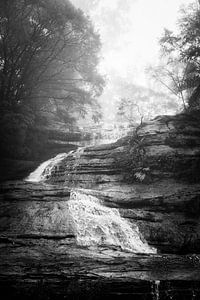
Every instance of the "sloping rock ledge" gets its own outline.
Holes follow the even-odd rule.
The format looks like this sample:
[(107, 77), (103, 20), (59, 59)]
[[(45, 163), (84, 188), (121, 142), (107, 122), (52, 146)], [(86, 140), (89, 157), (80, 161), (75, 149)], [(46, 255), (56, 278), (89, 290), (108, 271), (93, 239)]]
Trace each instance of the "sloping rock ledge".
[(149, 122), (143, 124), (131, 135), (117, 141), (116, 143), (85, 148), (73, 153), (56, 166), (47, 181), (52, 184), (58, 183), (71, 187), (84, 188), (85, 193), (93, 194), (104, 201), (105, 205), (119, 208), (122, 216), (137, 224), (147, 241), (163, 252), (176, 253), (200, 252), (200, 183), (200, 124), (198, 115), (181, 114), (174, 116), (160, 116)]

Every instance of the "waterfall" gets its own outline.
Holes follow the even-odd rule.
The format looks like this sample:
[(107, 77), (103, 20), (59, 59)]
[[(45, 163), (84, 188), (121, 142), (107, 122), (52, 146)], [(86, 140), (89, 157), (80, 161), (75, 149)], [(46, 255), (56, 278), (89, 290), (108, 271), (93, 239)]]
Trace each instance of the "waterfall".
[(57, 165), (64, 159), (70, 155), (76, 159), (76, 158), (80, 158), (81, 154), (83, 153), (85, 148), (84, 147), (80, 147), (76, 150), (73, 150), (68, 153), (61, 153), (54, 157), (42, 163), (36, 170), (29, 174), (29, 175), (25, 180), (25, 181), (30, 182), (40, 182), (45, 180), (49, 178), (54, 170), (55, 170)]
[[(151, 285), (152, 290), (153, 300), (160, 300), (160, 294), (159, 290), (160, 284), (160, 280), (155, 280), (157, 281), (153, 281)], [(170, 299), (172, 299), (171, 296)]]
[(60, 163), (60, 162), (71, 154), (72, 154), (73, 150), (68, 153), (62, 153), (44, 162), (34, 171), (25, 179), (25, 181), (32, 182), (38, 182), (43, 181), (49, 177), (57, 164)]
[(117, 246), (121, 248), (121, 250), (136, 253), (156, 254), (156, 249), (148, 245), (147, 242), (141, 239), (141, 235), (137, 226), (131, 224), (126, 220), (121, 217), (119, 211), (114, 208), (110, 208), (103, 206), (100, 200), (93, 196), (87, 195), (80, 191), (76, 190), (71, 192), (69, 203), (68, 201), (69, 212), (71, 216), (73, 224), (73, 228), (76, 236), (77, 244), (83, 246)]
[[(72, 226), (76, 236), (77, 244), (83, 246), (95, 246), (118, 247), (122, 250), (134, 253), (156, 254), (156, 249), (148, 245), (146, 241), (142, 237), (136, 224), (132, 224), (128, 221), (120, 216), (118, 209), (114, 208), (105, 207), (99, 199), (93, 196), (84, 194), (84, 190), (72, 190), (70, 196), (67, 206), (72, 220)], [(37, 182), (44, 181), (49, 178), (52, 174), (59, 166), (62, 160), (63, 160), (70, 155), (76, 159), (80, 157), (84, 151), (84, 148), (80, 148), (75, 151), (60, 154), (55, 157), (48, 160), (43, 163), (24, 180), (31, 182)]]

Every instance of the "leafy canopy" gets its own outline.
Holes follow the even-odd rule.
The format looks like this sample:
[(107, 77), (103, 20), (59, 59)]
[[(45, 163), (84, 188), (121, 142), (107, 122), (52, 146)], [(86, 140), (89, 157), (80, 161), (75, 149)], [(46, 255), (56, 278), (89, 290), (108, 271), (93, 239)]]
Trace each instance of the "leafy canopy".
[(1, 0), (0, 5), (0, 86), (1, 106), (14, 109), (17, 109), (23, 105), (29, 105), (34, 111), (48, 106), (50, 99), (57, 102), (56, 106), (63, 101), (67, 102), (67, 110), (74, 105), (80, 107), (86, 102), (92, 103), (95, 97), (101, 94), (104, 83), (103, 78), (97, 73), (98, 55), (101, 46), (99, 36), (94, 30), (90, 20), (79, 10), (72, 6), (71, 2), (64, 0), (15, 0), (9, 1), (5, 0)]
[(86, 112), (85, 105), (96, 106), (96, 99), (102, 92), (104, 85), (104, 80), (97, 70), (99, 59), (99, 53), (101, 45), (99, 35), (95, 31), (90, 20), (85, 16), (81, 10), (77, 9), (67, 0), (0, 0), (0, 111), (1, 115), (0, 128), (0, 134), (4, 147), (3, 152), (7, 153), (7, 149), (13, 144), (13, 153), (19, 140), (19, 152), (23, 155), (27, 138), (32, 128), (45, 123), (45, 119), (51, 121), (55, 119), (70, 125), (75, 121), (74, 112), (84, 115)]
[[(160, 38), (160, 43), (163, 55), (167, 58), (167, 67), (174, 72), (170, 75), (172, 80), (176, 79), (176, 83), (178, 88), (178, 93), (183, 93), (184, 90), (187, 95), (188, 107), (192, 109), (197, 109), (200, 105), (200, 9), (196, 2), (195, 3), (181, 9), (181, 16), (178, 22), (179, 26), (179, 30), (176, 34), (166, 29), (161, 39)], [(181, 72), (181, 76), (177, 77), (172, 67), (173, 66), (178, 67)], [(171, 81), (172, 85), (174, 83)]]

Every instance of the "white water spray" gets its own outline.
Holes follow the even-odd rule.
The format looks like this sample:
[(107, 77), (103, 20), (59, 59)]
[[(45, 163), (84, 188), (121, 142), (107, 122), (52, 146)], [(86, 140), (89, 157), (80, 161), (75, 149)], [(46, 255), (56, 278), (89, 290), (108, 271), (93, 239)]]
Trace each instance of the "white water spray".
[[(108, 246), (119, 247), (121, 250), (136, 253), (156, 254), (156, 249), (148, 245), (147, 242), (142, 239), (137, 225), (130, 224), (127, 220), (123, 219), (117, 209), (105, 207), (100, 200), (92, 196), (84, 194), (84, 192), (79, 190), (75, 190), (71, 192), (70, 199), (68, 203), (69, 212), (72, 218), (73, 227), (77, 242), (80, 246), (103, 246), (110, 247)], [(78, 150), (60, 154), (53, 158), (43, 163), (24, 180), (31, 182), (37, 182), (44, 181), (52, 175), (52, 173), (60, 163), (63, 160), (70, 155), (75, 159), (80, 158), (85, 148), (79, 148)]]
[(160, 294), (159, 290), (160, 284), (160, 280), (155, 280), (157, 281), (153, 281), (152, 284), (152, 290), (153, 300), (160, 300)]
[(32, 182), (39, 182), (43, 181), (49, 177), (51, 175), (52, 171), (58, 163), (59, 163), (64, 159), (70, 155), (72, 154), (73, 150), (68, 153), (63, 153), (59, 154), (53, 158), (50, 159), (44, 162), (34, 171), (25, 179), (25, 181)]
[(149, 246), (146, 242), (141, 239), (141, 235), (137, 226), (135, 225), (132, 226), (129, 222), (121, 217), (118, 210), (114, 208), (109, 208), (102, 205), (100, 200), (95, 197), (85, 194), (79, 191), (72, 191), (70, 197), (68, 204), (69, 208), (69, 211), (73, 221), (77, 244), (84, 246), (116, 246), (120, 247), (123, 251), (127, 251), (137, 253), (156, 254), (156, 249)]

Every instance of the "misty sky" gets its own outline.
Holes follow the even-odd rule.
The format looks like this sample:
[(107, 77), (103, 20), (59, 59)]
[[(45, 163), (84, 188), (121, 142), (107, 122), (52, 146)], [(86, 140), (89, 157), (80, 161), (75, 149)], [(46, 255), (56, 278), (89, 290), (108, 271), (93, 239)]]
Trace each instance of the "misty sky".
[[(100, 70), (102, 73), (107, 75), (108, 81), (107, 90), (112, 84), (113, 78), (117, 76), (122, 78), (132, 83), (149, 87), (150, 83), (145, 73), (145, 69), (148, 64), (155, 64), (159, 56), (159, 49), (158, 40), (162, 33), (164, 28), (175, 30), (179, 10), (181, 5), (186, 5), (196, 1), (194, 0), (107, 0), (71, 0), (74, 5), (82, 9), (85, 13), (89, 15), (92, 20), (95, 27), (99, 32), (101, 36), (102, 46)], [(107, 91), (105, 89), (104, 97)]]

